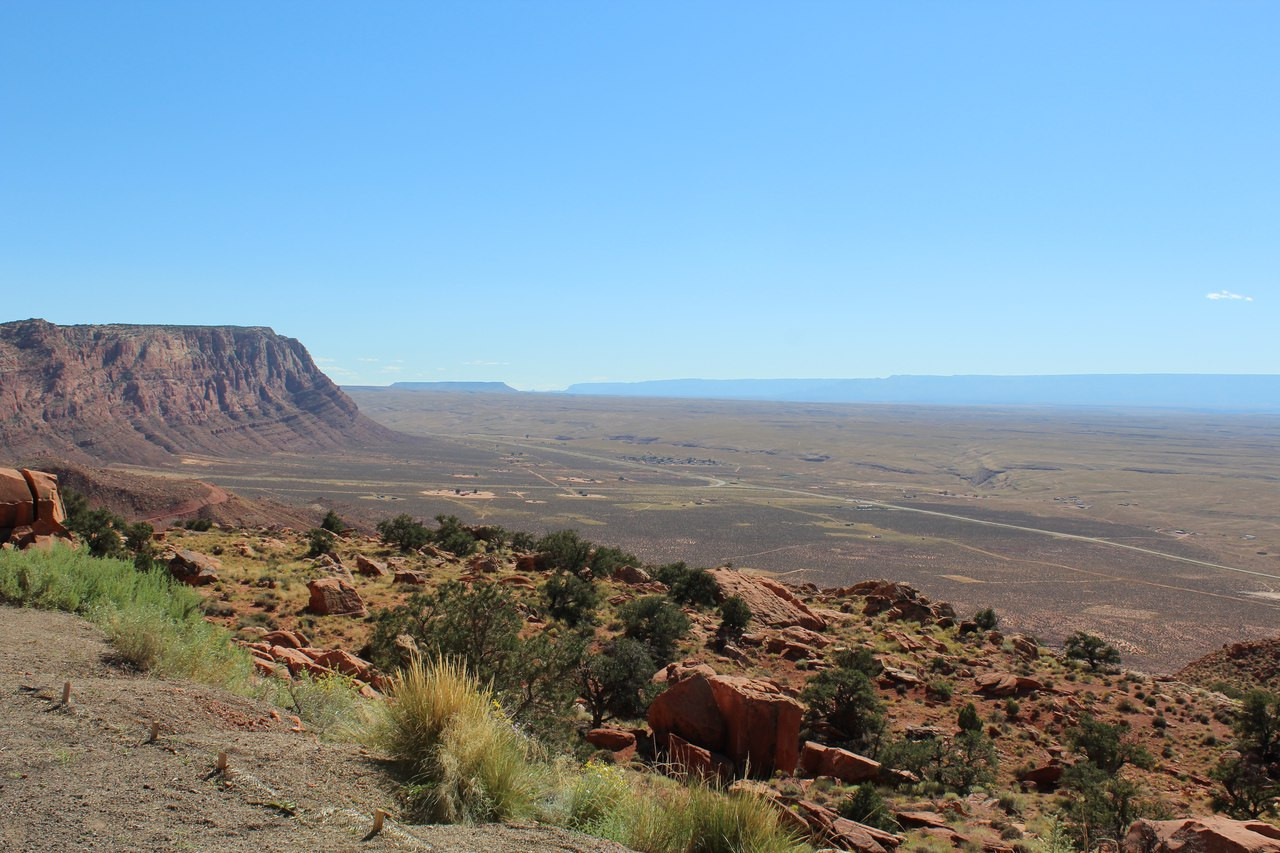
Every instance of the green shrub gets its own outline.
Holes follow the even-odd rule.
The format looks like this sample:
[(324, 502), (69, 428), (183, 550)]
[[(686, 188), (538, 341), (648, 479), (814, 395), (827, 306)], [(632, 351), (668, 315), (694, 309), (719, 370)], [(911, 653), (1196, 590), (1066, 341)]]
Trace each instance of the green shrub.
[(616, 569), (626, 565), (638, 565), (640, 561), (635, 556), (615, 547), (597, 546), (589, 559), (589, 566), (593, 575), (598, 578), (610, 577)]
[(646, 646), (655, 664), (661, 666), (671, 661), (674, 657), (677, 643), (689, 632), (690, 623), (684, 613), (664, 596), (647, 596), (627, 602), (619, 609), (619, 617), (623, 624), (625, 636), (642, 642)]
[(307, 557), (317, 557), (321, 555), (333, 553), (336, 549), (336, 536), (325, 528), (313, 528), (307, 532), (308, 552)]
[(842, 817), (889, 832), (899, 832), (900, 827), (875, 785), (869, 782), (864, 782), (856, 787), (853, 792), (839, 803), (837, 811)]
[(324, 517), (320, 525), (320, 529), (336, 534), (342, 533), (346, 528), (346, 524), (335, 511), (329, 510)]
[(476, 550), (478, 540), (471, 531), (464, 526), (456, 516), (442, 514), (434, 516), (439, 528), (431, 534), (433, 542), (442, 549), (460, 557), (469, 555)]
[(975, 613), (973, 620), (979, 628), (984, 631), (988, 631), (995, 630), (999, 624), (999, 618), (995, 611), (991, 608), (986, 608)]
[(305, 672), (300, 672), (289, 680), (272, 680), (269, 685), (275, 689), (271, 699), (277, 704), (291, 710), (307, 723), (309, 727), (323, 738), (354, 738), (358, 733), (362, 716), (368, 713), (370, 702), (359, 695), (352, 679), (336, 673), (313, 677)]
[(642, 716), (647, 706), (652, 685), (651, 678), (656, 668), (646, 646), (639, 641), (625, 637), (616, 637), (598, 654), (587, 657), (580, 671), (580, 693), (586, 700), (592, 716), (592, 727), (598, 727), (610, 716), (627, 718)]
[(1101, 638), (1084, 632), (1076, 632), (1066, 638), (1064, 645), (1064, 652), (1068, 658), (1085, 661), (1092, 671), (1097, 671), (1101, 665), (1117, 665), (1122, 661), (1119, 652)]
[(752, 617), (751, 609), (744, 599), (739, 596), (731, 596), (719, 605), (719, 610), (721, 621), (718, 627), (716, 636), (721, 645), (727, 642), (735, 642), (742, 637)]

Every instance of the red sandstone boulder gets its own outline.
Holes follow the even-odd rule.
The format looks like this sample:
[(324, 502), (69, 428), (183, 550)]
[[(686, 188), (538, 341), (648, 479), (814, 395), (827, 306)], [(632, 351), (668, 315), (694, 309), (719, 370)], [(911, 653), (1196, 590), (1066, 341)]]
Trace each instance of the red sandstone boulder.
[(589, 730), (585, 739), (593, 746), (615, 752), (636, 747), (636, 737), (632, 732), (611, 728), (598, 728)]
[(374, 670), (372, 664), (346, 651), (334, 649), (320, 652), (313, 656), (315, 663), (333, 670), (346, 676), (367, 682), (371, 681), (374, 675)]
[(651, 703), (647, 717), (648, 722), (660, 747), (666, 747), (668, 736), (674, 734), (687, 741), (718, 751), (723, 750), (726, 740), (726, 726), (715, 700), (708, 677), (695, 675), (673, 683)]
[(686, 741), (673, 733), (668, 739), (667, 756), (672, 766), (685, 776), (705, 780), (717, 780), (726, 781), (732, 778), (734, 769), (733, 764), (728, 758)]
[(307, 647), (309, 643), (301, 632), (277, 630), (268, 632), (262, 636), (261, 642), (271, 645), (276, 645), (296, 649)]
[(1020, 782), (1036, 786), (1037, 788), (1046, 789), (1056, 786), (1060, 780), (1064, 770), (1064, 765), (1056, 763), (1050, 763), (1045, 765), (1024, 770), (1018, 773), (1017, 777)]
[(827, 746), (808, 740), (804, 745), (800, 761), (804, 770), (812, 776), (831, 776), (851, 784), (879, 778), (881, 771), (880, 763), (847, 750)]
[(1010, 696), (1027, 693), (1033, 693), (1044, 689), (1044, 684), (1038, 680), (1006, 673), (985, 673), (976, 677), (975, 683), (978, 690), (988, 695), (998, 697)]
[(376, 561), (362, 555), (357, 555), (355, 559), (357, 570), (361, 575), (371, 577), (382, 577), (389, 573), (387, 566), (383, 562)]
[(218, 572), (222, 570), (222, 564), (214, 557), (185, 549), (179, 549), (170, 556), (168, 564), (169, 571), (175, 578), (189, 585), (198, 586), (213, 583), (218, 580)]
[(1280, 829), (1261, 821), (1238, 821), (1219, 816), (1160, 821), (1140, 820), (1132, 825), (1122, 844), (1123, 853), (1280, 853)]
[(721, 600), (736, 596), (743, 598), (751, 610), (752, 620), (757, 626), (778, 628), (796, 626), (815, 631), (826, 629), (826, 621), (816, 614), (789, 589), (781, 583), (766, 577), (749, 575), (727, 568), (707, 570), (719, 586)]
[(428, 578), (426, 574), (422, 572), (409, 570), (398, 570), (394, 572), (393, 583), (402, 583), (412, 585), (424, 585), (428, 583)]
[(524, 555), (517, 558), (515, 567), (517, 572), (526, 573), (535, 573), (541, 570), (541, 565), (540, 561), (536, 555)]
[(615, 569), (612, 576), (613, 580), (630, 585), (648, 583), (652, 581), (652, 578), (647, 571), (639, 567), (628, 565), (624, 565)]
[(799, 816), (803, 818), (816, 840), (841, 850), (858, 851), (862, 853), (885, 853), (896, 848), (903, 841), (900, 837), (841, 817), (832, 810), (808, 801), (798, 801), (796, 805)]
[(321, 615), (350, 615), (363, 616), (368, 613), (356, 589), (343, 579), (331, 577), (307, 582), (310, 598), (307, 611)]

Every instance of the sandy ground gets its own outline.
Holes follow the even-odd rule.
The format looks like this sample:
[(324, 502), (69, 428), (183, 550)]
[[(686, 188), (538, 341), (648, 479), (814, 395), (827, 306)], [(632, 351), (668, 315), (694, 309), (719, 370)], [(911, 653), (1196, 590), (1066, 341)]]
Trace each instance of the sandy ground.
[[(382, 834), (365, 841), (375, 808), (395, 806), (393, 785), (374, 758), (355, 745), (322, 743), (313, 734), (289, 732), (289, 722), (272, 719), (272, 707), (201, 686), (126, 673), (111, 662), (110, 649), (94, 626), (67, 614), (0, 607), (0, 814), (0, 850), (204, 850), (215, 851), (358, 850), (537, 851), (623, 851), (622, 846), (542, 826), (423, 827), (388, 821)], [(227, 752), (229, 771), (224, 777), (214, 770), (218, 752)], [(147, 742), (152, 720), (161, 723), (156, 743)], [(72, 702), (62, 705), (63, 684), (72, 682)]]

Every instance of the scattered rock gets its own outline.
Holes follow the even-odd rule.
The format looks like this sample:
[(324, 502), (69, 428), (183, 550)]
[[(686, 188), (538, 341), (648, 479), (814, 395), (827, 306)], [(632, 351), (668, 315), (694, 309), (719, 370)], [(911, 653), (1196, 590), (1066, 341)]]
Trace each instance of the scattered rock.
[(1006, 673), (994, 672), (980, 675), (975, 678), (975, 682), (977, 690), (990, 696), (1001, 697), (1032, 693), (1037, 692), (1044, 689), (1044, 684), (1036, 679)]
[(628, 565), (624, 565), (619, 567), (614, 571), (612, 576), (613, 580), (630, 585), (648, 583), (652, 581), (652, 578), (647, 571), (639, 567)]
[(879, 778), (881, 774), (881, 763), (847, 750), (828, 746), (812, 741), (807, 741), (804, 745), (800, 761), (804, 770), (812, 776), (830, 776), (851, 784)]
[(428, 577), (426, 573), (410, 570), (396, 570), (393, 579), (393, 583), (400, 583), (412, 585), (426, 585), (428, 582)]
[(307, 582), (307, 586), (310, 593), (310, 600), (307, 608), (309, 612), (321, 615), (350, 615), (363, 616), (368, 614), (361, 598), (353, 586), (341, 578), (332, 577)]
[(223, 568), (221, 563), (217, 558), (186, 549), (179, 549), (171, 553), (168, 563), (169, 572), (179, 580), (191, 586), (206, 585), (218, 581), (218, 574)]
[(364, 576), (371, 577), (381, 577), (386, 575), (390, 572), (384, 563), (371, 559), (362, 555), (357, 555), (355, 561), (358, 573)]

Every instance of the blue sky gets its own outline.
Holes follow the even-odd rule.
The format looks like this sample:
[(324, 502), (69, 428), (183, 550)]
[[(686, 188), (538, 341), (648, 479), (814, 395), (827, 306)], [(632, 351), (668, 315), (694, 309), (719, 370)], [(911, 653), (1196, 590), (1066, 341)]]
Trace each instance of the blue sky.
[(1257, 2), (821, 2), (113, 3), (9, 0), (0, 6), (0, 268), (5, 320), (266, 325), (301, 340), (340, 384), (497, 378), (522, 388), (559, 388), (576, 381), (700, 377), (865, 377), (907, 373), (1280, 372), (1280, 4)]

